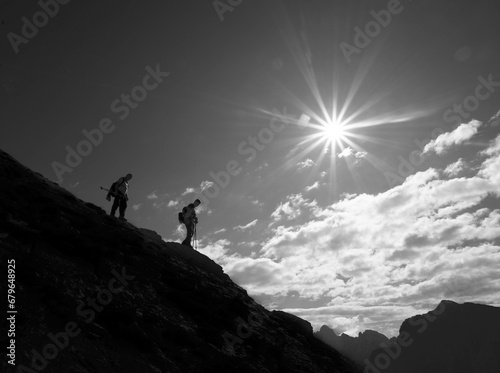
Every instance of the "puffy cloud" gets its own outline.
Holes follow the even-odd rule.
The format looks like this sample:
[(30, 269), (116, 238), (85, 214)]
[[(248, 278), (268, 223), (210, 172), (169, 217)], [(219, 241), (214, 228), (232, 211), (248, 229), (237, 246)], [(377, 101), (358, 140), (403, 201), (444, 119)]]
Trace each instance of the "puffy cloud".
[(359, 163), (359, 161), (367, 155), (367, 152), (361, 151), (357, 151), (348, 146), (340, 152), (336, 157), (341, 158), (352, 159), (355, 163)]
[(494, 190), (491, 192), (496, 194), (497, 196), (500, 195), (500, 134), (492, 143), (490, 147), (480, 154), (490, 156), (482, 164), (479, 173), (480, 176), (489, 179), (495, 186)]
[(316, 165), (315, 162), (310, 159), (305, 159), (307, 160), (298, 163), (297, 166), (299, 168), (297, 168), (299, 172), (305, 169), (313, 166)]
[(196, 191), (193, 187), (189, 187), (180, 195), (184, 196), (189, 194), (193, 194), (197, 192)]
[[(456, 177), (467, 162), (463, 158), (450, 163), (443, 174), (432, 168), (407, 177), (402, 184), (378, 194), (349, 194), (328, 206), (322, 207), (298, 194), (289, 195), (271, 215), (273, 222), (283, 224), (267, 231), (268, 235), (259, 244), (261, 252), (250, 257), (226, 254), (223, 259), (225, 271), (238, 283), (244, 285), (251, 295), (260, 299), (272, 299), (272, 308), (288, 303), (297, 305), (282, 308), (310, 321), (316, 329), (325, 324), (352, 335), (366, 329), (378, 330), (390, 336), (397, 334), (401, 322), (407, 317), (434, 309), (443, 298), (460, 302), (479, 301), (500, 307), (500, 229), (500, 209), (485, 204), (485, 200), (493, 195), (500, 197), (500, 135), (476, 158), (482, 161), (475, 175)], [(442, 137), (439, 144), (453, 144)]]
[(169, 195), (168, 193), (161, 192), (154, 190), (156, 191), (151, 192), (146, 198), (151, 201), (153, 201), (153, 207), (157, 209), (159, 209), (167, 204), (166, 200)]
[(205, 191), (204, 190), (214, 186), (214, 182), (210, 181), (203, 181), (200, 185), (200, 186), (201, 191)]
[(206, 189), (214, 186), (214, 182), (206, 180), (200, 183), (200, 187), (197, 189), (193, 187), (187, 187), (183, 193), (180, 195), (184, 196), (189, 194), (193, 194), (202, 192)]
[(255, 259), (247, 258), (243, 258), (237, 261), (234, 261), (229, 265), (225, 267), (227, 270), (231, 278), (237, 283), (243, 286), (252, 285), (252, 286), (257, 285), (268, 291), (272, 291), (273, 286), (281, 283), (289, 278), (286, 269), (283, 265), (266, 258), (259, 258)]
[(445, 168), (444, 173), (448, 176), (452, 176), (450, 177), (457, 176), (465, 167), (465, 163), (461, 157), (460, 159), (459, 159), (455, 162), (449, 165)]
[(475, 120), (473, 120), (468, 123), (464, 123), (459, 125), (456, 129), (450, 132), (444, 133), (440, 135), (435, 139), (430, 141), (424, 148), (423, 153), (428, 153), (433, 151), (439, 155), (445, 153), (448, 149), (454, 145), (458, 145), (463, 143), (473, 137), (477, 133), (478, 129), (482, 124), (482, 122)]
[(179, 201), (177, 200), (173, 201), (175, 200), (170, 200), (167, 205), (167, 207), (177, 207), (179, 205)]
[(287, 202), (281, 203), (271, 215), (271, 216), (275, 222), (279, 221), (284, 217), (288, 220), (292, 220), (302, 215), (303, 209), (312, 209), (316, 208), (317, 204), (315, 201), (310, 202), (310, 201), (304, 199), (301, 194), (296, 194), (287, 196)]
[(199, 251), (208, 256), (215, 261), (220, 264), (226, 264), (229, 257), (228, 252), (227, 246), (231, 245), (230, 241), (225, 239), (221, 239), (203, 246)]
[(143, 205), (144, 204), (140, 203), (138, 204), (134, 204), (132, 207), (134, 211), (136, 211), (140, 209)]

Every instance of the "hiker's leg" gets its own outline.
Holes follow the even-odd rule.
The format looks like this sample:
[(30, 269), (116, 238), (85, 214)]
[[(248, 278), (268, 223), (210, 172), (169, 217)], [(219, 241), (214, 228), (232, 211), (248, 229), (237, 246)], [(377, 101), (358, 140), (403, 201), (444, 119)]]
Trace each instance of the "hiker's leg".
[(184, 245), (191, 246), (191, 238), (193, 234), (193, 224), (191, 223), (186, 224), (185, 222), (185, 225), (187, 230), (187, 234), (185, 240), (181, 243)]
[(117, 196), (115, 196), (114, 201), (112, 206), (110, 215), (113, 216), (115, 216), (116, 210), (117, 210), (119, 205), (120, 205), (120, 198), (117, 194)]
[(125, 196), (124, 195), (121, 199), (119, 209), (120, 217), (124, 217), (126, 208), (127, 208), (127, 201)]

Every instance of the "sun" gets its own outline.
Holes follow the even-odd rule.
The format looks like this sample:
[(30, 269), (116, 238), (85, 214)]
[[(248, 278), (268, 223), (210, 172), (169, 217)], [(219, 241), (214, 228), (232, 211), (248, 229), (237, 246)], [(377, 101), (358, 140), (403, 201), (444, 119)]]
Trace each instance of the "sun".
[(343, 124), (335, 120), (330, 120), (324, 124), (320, 132), (322, 133), (323, 140), (333, 143), (333, 142), (338, 143), (345, 138), (346, 132), (345, 128)]

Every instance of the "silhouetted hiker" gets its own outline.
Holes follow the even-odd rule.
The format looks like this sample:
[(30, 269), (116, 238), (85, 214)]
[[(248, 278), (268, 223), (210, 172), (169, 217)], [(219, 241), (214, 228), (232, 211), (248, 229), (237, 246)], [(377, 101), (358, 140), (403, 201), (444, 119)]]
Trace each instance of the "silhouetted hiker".
[(195, 209), (202, 202), (197, 198), (195, 201), (182, 209), (182, 214), (183, 218), (182, 220), (185, 225), (187, 230), (187, 234), (185, 240), (181, 243), (192, 248), (191, 241), (194, 232), (196, 228), (196, 225), (198, 222)]
[(113, 204), (111, 210), (110, 215), (114, 217), (117, 209), (119, 208), (119, 219), (124, 220), (122, 221), (127, 221), (124, 216), (125, 215), (125, 211), (127, 207), (128, 195), (128, 181), (134, 176), (130, 173), (123, 177), (119, 178), (115, 186), (115, 196)]

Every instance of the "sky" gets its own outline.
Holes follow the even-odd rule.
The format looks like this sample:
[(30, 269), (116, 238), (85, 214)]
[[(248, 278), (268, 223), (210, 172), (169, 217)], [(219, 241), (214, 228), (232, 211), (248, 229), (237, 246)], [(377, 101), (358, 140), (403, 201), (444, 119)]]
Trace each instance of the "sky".
[(177, 223), (177, 212), (196, 198), (203, 200), (198, 212), (198, 250), (220, 264), (231, 278), (268, 309), (280, 309), (307, 319), (316, 330), (323, 325), (353, 336), (369, 328), (394, 337), (404, 319), (434, 309), (442, 299), (500, 306), (500, 69), (498, 7), (493, 1), (384, 1), (221, 0), (217, 1), (44, 1), (38, 2), (18, 1), (0, 5), (2, 40), (0, 44), (0, 148), (82, 199), (109, 211), (111, 206), (101, 188), (132, 172), (126, 218), (137, 226), (155, 230), (167, 241), (181, 242), (186, 231)]

